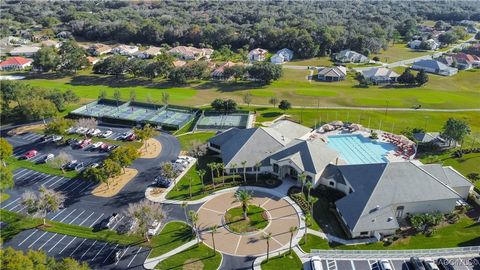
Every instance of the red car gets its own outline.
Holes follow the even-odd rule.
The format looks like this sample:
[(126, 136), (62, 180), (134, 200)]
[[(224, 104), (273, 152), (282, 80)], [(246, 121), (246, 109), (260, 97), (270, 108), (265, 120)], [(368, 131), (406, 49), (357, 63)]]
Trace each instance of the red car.
[(35, 157), (38, 153), (38, 151), (36, 150), (31, 150), (27, 152), (21, 157), (25, 159), (29, 159)]
[(136, 135), (134, 134), (132, 134), (125, 139), (129, 141), (134, 141), (136, 139)]
[(104, 143), (100, 146), (100, 150), (103, 151), (107, 151), (109, 146), (108, 144)]
[(84, 148), (89, 145), (90, 145), (92, 140), (90, 139), (86, 139), (82, 141), (79, 146), (80, 148)]

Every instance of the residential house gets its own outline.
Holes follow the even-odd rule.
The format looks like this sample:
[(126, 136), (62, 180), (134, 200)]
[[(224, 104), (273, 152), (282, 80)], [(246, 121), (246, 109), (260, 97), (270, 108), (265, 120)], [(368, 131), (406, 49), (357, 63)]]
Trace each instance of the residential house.
[(88, 56), (87, 57), (87, 61), (91, 64), (89, 65), (94, 65), (98, 62), (99, 62), (100, 59), (96, 57)]
[(408, 43), (409, 48), (417, 50), (436, 50), (440, 47), (440, 43), (439, 43), (433, 39), (429, 39), (424, 41), (420, 40), (413, 40)]
[(458, 69), (451, 67), (449, 67), (443, 63), (436, 60), (430, 59), (426, 60), (421, 60), (414, 62), (411, 68), (415, 70), (424, 70), (425, 72), (446, 76), (451, 76), (457, 73)]
[(250, 62), (260, 61), (264, 61), (266, 59), (268, 52), (267, 50), (261, 48), (257, 48), (252, 50), (248, 53), (248, 58)]
[(108, 45), (99, 43), (98, 43), (88, 47), (90, 48), (86, 51), (95, 56), (98, 56), (112, 52), (112, 47)]
[(57, 38), (66, 39), (73, 37), (72, 33), (68, 31), (63, 31), (59, 32), (56, 36)]
[(42, 46), (49, 47), (59, 48), (61, 45), (61, 43), (57, 41), (53, 40), (52, 40), (48, 39), (50, 40), (45, 40), (40, 42), (41, 47)]
[(236, 65), (236, 64), (230, 61), (228, 61), (218, 67), (211, 73), (211, 77), (214, 79), (219, 80), (228, 80), (232, 78), (230, 77), (228, 77), (228, 78), (224, 76), (224, 69), (228, 67), (232, 67)]
[(27, 67), (31, 66), (33, 60), (22, 57), (9, 57), (4, 61), (0, 63), (0, 70), (22, 70), (26, 68)]
[(362, 237), (375, 237), (379, 239), (384, 236), (393, 234), (400, 228), (400, 224), (411, 214), (440, 212), (441, 213), (451, 213), (459, 200), (466, 200), (473, 185), (456, 171), (449, 167), (424, 165), (419, 166), (409, 161), (404, 162), (398, 162), (354, 165), (327, 165), (320, 178), (320, 183), (343, 192), (346, 195), (335, 202), (337, 214), (349, 236), (353, 238)]
[(177, 60), (175, 61), (173, 61), (173, 66), (176, 67), (181, 67), (187, 64), (186, 63), (185, 61)]
[(382, 84), (395, 83), (400, 75), (398, 74), (394, 71), (390, 69), (382, 67), (377, 67), (373, 68), (364, 70), (361, 72), (365, 79), (375, 84)]
[(454, 142), (450, 142), (440, 136), (442, 135), (438, 132), (420, 132), (418, 133), (414, 133), (413, 136), (418, 145), (425, 144), (432, 144), (437, 146), (440, 148), (445, 149), (457, 146), (457, 142), (453, 141)]
[(112, 53), (117, 54), (119, 54), (125, 56), (133, 56), (136, 52), (140, 51), (139, 50), (138, 46), (123, 45), (123, 44), (112, 49)]
[(202, 58), (204, 58), (209, 59), (214, 50), (213, 49), (205, 48), (199, 48), (188, 46), (178, 46), (169, 50), (168, 53), (169, 53), (175, 56), (180, 59), (185, 60), (198, 60)]
[(346, 75), (347, 71), (346, 67), (342, 66), (336, 66), (334, 67), (330, 67), (322, 68), (318, 70), (318, 79), (322, 81), (332, 82), (337, 81), (345, 80)]
[(334, 59), (336, 62), (347, 63), (366, 63), (370, 60), (367, 57), (361, 54), (354, 51), (348, 50), (343, 50), (338, 53), (334, 54)]
[(15, 47), (10, 51), (10, 55), (13, 56), (21, 56), (30, 57), (34, 55), (40, 48), (41, 47), (31, 46), (21, 46), (19, 47)]
[(443, 56), (437, 59), (437, 61), (438, 61), (448, 66), (453, 66), (455, 63), (455, 61), (453, 57), (448, 55), (443, 55)]
[(161, 54), (161, 49), (160, 47), (150, 46), (149, 48), (143, 51), (139, 51), (136, 55), (138, 57), (144, 59), (153, 58), (156, 56)]
[(466, 31), (471, 34), (475, 34), (479, 31), (478, 30), (474, 25), (469, 25), (466, 27)]
[(283, 48), (282, 50), (277, 51), (277, 53), (271, 57), (271, 62), (275, 64), (281, 64), (285, 62), (291, 61), (293, 58), (293, 51), (287, 48)]
[(455, 62), (456, 66), (459, 70), (463, 70), (470, 69), (473, 67), (479, 67), (480, 65), (480, 57), (474, 55), (463, 53), (457, 53), (451, 55)]

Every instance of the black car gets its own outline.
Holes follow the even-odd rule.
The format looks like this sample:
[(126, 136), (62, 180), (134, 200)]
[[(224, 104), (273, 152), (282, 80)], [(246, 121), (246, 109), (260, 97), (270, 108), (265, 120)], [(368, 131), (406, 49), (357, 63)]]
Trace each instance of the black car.
[(449, 260), (448, 260), (444, 258), (439, 258), (436, 262), (436, 263), (439, 267), (442, 270), (455, 270), (455, 268), (450, 264)]
[(422, 262), (422, 260), (421, 260), (417, 257), (411, 257), (410, 260), (410, 264), (413, 266), (414, 270), (426, 270)]
[(66, 144), (72, 146), (77, 145), (79, 142), (77, 139), (71, 138), (67, 140), (66, 139)]
[(111, 229), (109, 228), (113, 227), (114, 222), (118, 219), (119, 215), (117, 213), (113, 213), (112, 215), (105, 219), (101, 222), (100, 227), (102, 229)]
[(162, 178), (155, 181), (156, 185), (163, 188), (167, 188), (171, 185), (171, 181), (170, 181), (166, 179)]
[(53, 135), (45, 135), (39, 139), (41, 140), (39, 141), (43, 142), (47, 142), (52, 140), (53, 139)]

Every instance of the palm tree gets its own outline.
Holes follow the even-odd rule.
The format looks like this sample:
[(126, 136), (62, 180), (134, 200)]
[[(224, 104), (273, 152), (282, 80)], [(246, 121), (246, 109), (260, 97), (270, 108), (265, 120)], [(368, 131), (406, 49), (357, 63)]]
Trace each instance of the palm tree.
[(267, 258), (266, 260), (268, 263), (269, 259), (270, 243), (270, 241), (271, 237), (272, 239), (272, 233), (270, 232), (265, 234), (264, 234), (263, 238), (264, 236), (264, 238), (267, 242)]
[(255, 172), (256, 180), (256, 184), (258, 181), (258, 174), (261, 166), (261, 162), (256, 162), (254, 166), (255, 166)]
[(247, 161), (242, 161), (241, 164), (243, 168), (243, 173), (244, 183), (246, 183), (246, 167)]
[(299, 228), (295, 226), (291, 226), (289, 231), (290, 233), (290, 242), (289, 253), (291, 253), (292, 249), (292, 242), (294, 234), (298, 229)]
[(299, 181), (300, 179), (301, 185), (301, 192), (303, 195), (304, 189), (304, 185), (306, 181), (306, 176), (304, 172), (302, 172), (298, 177)]
[(197, 245), (199, 242), (199, 236), (198, 232), (197, 223), (199, 218), (198, 213), (193, 210), (190, 210), (188, 213), (190, 221), (192, 225), (192, 234), (196, 235), (197, 241)]
[(219, 169), (221, 169), (222, 173), (222, 184), (225, 185), (225, 167), (223, 163), (219, 163)]
[(305, 229), (304, 234), (304, 242), (306, 245), (307, 241), (307, 232), (308, 228), (310, 225), (311, 219), (311, 215), (310, 213), (306, 213), (303, 219), (304, 219), (305, 224), (304, 231)]
[(201, 180), (202, 186), (203, 188), (204, 186), (204, 177), (206, 173), (206, 171), (202, 169), (198, 169), (200, 170), (196, 170), (196, 173)]
[(215, 169), (217, 174), (217, 178), (220, 177), (220, 173), (219, 170), (221, 166), (221, 164), (224, 164), (222, 163), (215, 163)]
[(313, 183), (311, 181), (307, 181), (306, 184), (305, 183), (308, 193), (308, 200), (310, 200), (310, 193), (313, 186)]
[(236, 180), (236, 171), (237, 165), (238, 164), (234, 163), (232, 165), (231, 163), (231, 168), (234, 172), (233, 173), (233, 181), (235, 184)]
[(217, 163), (212, 162), (210, 163), (208, 163), (207, 166), (207, 168), (208, 166), (211, 172), (212, 183), (214, 190), (215, 188), (214, 173), (215, 164)]
[(248, 206), (250, 202), (252, 199), (252, 192), (250, 192), (247, 190), (238, 190), (235, 194), (235, 196), (236, 200), (242, 204), (243, 216), (244, 219), (248, 218), (247, 217), (247, 212)]
[(192, 189), (191, 191), (192, 185), (192, 177), (190, 176), (188, 177), (189, 183), (189, 197), (191, 200), (192, 196)]
[(218, 225), (213, 225), (215, 226), (212, 226), (210, 231), (212, 239), (213, 246), (214, 252), (214, 257), (216, 253), (216, 248), (214, 234), (217, 233)]
[(186, 221), (188, 222), (187, 210), (188, 204), (186, 201), (183, 201), (181, 205), (181, 206), (184, 210), (184, 213)]

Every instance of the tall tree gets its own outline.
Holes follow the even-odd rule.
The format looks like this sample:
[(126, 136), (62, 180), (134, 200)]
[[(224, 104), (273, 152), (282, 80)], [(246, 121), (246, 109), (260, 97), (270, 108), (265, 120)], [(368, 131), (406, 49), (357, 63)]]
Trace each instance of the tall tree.
[(48, 72), (56, 69), (60, 64), (60, 58), (59, 56), (53, 47), (43, 47), (35, 53), (33, 57), (33, 64), (32, 64), (35, 69), (45, 72)]
[(125, 214), (128, 217), (132, 220), (136, 220), (136, 224), (129, 233), (134, 233), (144, 235), (145, 239), (149, 242), (150, 240), (149, 236), (148, 231), (154, 222), (161, 222), (166, 216), (161, 204), (149, 201), (151, 200), (145, 199), (139, 202), (129, 204)]
[(170, 97), (170, 94), (168, 92), (164, 91), (162, 93), (162, 102), (164, 105), (168, 105)]
[(202, 184), (202, 187), (204, 187), (204, 177), (206, 173), (206, 171), (202, 169), (198, 169), (197, 171), (196, 169), (196, 173), (200, 179)]
[(105, 175), (107, 179), (102, 178), (99, 180), (104, 180), (103, 184), (104, 183), (108, 184), (107, 185), (107, 189), (109, 189), (109, 182), (110, 178), (116, 177), (116, 176), (120, 175), (122, 168), (119, 163), (109, 158), (108, 158), (103, 161), (103, 163), (102, 170)]
[(130, 101), (132, 102), (136, 101), (137, 96), (136, 95), (136, 91), (132, 89), (130, 92)]
[(275, 97), (271, 97), (269, 100), (269, 103), (275, 108), (277, 103), (279, 102), (278, 98), (274, 96)]
[(266, 233), (265, 233), (263, 237), (266, 241), (267, 245), (267, 255), (266, 262), (270, 261), (269, 260), (270, 246), (270, 240), (272, 237), (272, 233), (270, 232)]
[(63, 42), (60, 48), (60, 70), (70, 72), (76, 73), (75, 72), (83, 67), (87, 66), (88, 62), (87, 60), (85, 51), (77, 45), (78, 44), (72, 39), (65, 42)]
[(72, 120), (64, 118), (59, 117), (55, 117), (53, 120), (46, 124), (44, 131), (45, 134), (65, 135), (67, 130), (72, 126), (73, 122)]
[(423, 85), (428, 82), (429, 79), (428, 76), (424, 70), (420, 70), (417, 74), (415, 78), (415, 80), (419, 86)]
[(213, 236), (217, 233), (218, 229), (218, 225), (214, 225), (210, 228), (211, 238), (212, 236), (213, 249), (214, 253), (213, 251), (213, 256), (215, 256), (216, 252), (215, 237)]
[(14, 180), (12, 172), (9, 167), (1, 165), (0, 166), (0, 191), (5, 191), (5, 190), (13, 188), (15, 183), (14, 184)]
[(266, 84), (268, 84), (272, 81), (279, 79), (283, 74), (283, 71), (281, 66), (274, 64), (270, 62), (256, 62), (251, 66), (247, 68), (249, 76), (254, 79), (262, 82)]
[(147, 141), (156, 135), (156, 129), (149, 125), (151, 124), (147, 124), (141, 129), (134, 128), (133, 130), (137, 137), (143, 143), (143, 147), (144, 145), (146, 151), (148, 151), (148, 145)]
[(139, 153), (137, 149), (132, 145), (124, 145), (126, 146), (121, 146), (117, 148), (112, 151), (109, 157), (110, 158), (121, 166), (125, 174), (125, 168), (133, 163), (133, 161), (139, 157)]
[(243, 219), (247, 219), (247, 213), (248, 207), (252, 199), (252, 192), (251, 192), (247, 190), (240, 189), (235, 192), (235, 199), (239, 202), (241, 203), (242, 207), (243, 215)]
[(471, 130), (469, 125), (464, 121), (459, 119), (449, 118), (444, 125), (442, 131), (442, 137), (448, 140), (450, 146), (452, 141), (461, 142), (463, 142), (464, 139), (467, 134), (470, 134)]
[(248, 106), (249, 109), (250, 103), (251, 103), (253, 99), (253, 95), (249, 92), (247, 92), (243, 97), (243, 102), (247, 104)]
[(65, 200), (65, 196), (60, 192), (45, 188), (44, 186), (41, 186), (38, 195), (30, 191), (23, 193), (22, 198), (22, 203), (26, 208), (26, 212), (29, 214), (42, 216), (43, 220), (43, 224), (46, 225), (46, 215), (49, 213), (55, 212), (62, 208)]
[(258, 182), (258, 174), (259, 174), (262, 163), (260, 162), (256, 162), (254, 168), (255, 166), (255, 179), (257, 184)]
[(4, 138), (0, 137), (0, 159), (4, 167), (6, 166), (6, 162), (7, 158), (11, 156), (13, 153), (13, 148), (11, 144)]
[(199, 216), (199, 215), (196, 211), (192, 210), (190, 210), (189, 212), (188, 210), (189, 221), (191, 222), (192, 228), (192, 233), (196, 236), (197, 242), (198, 244), (200, 239), (198, 224)]
[(247, 161), (243, 161), (241, 162), (243, 173), (244, 183), (246, 183), (246, 167)]
[(287, 100), (281, 100), (279, 104), (278, 108), (284, 111), (289, 110), (291, 107), (291, 103)]
[(298, 229), (298, 228), (299, 227), (293, 226), (289, 228), (290, 236), (289, 249), (289, 253), (291, 253), (292, 249), (292, 243), (293, 237), (295, 233)]
[(411, 72), (409, 68), (407, 68), (397, 79), (399, 83), (404, 84), (409, 84), (411, 85), (415, 83), (415, 77)]

